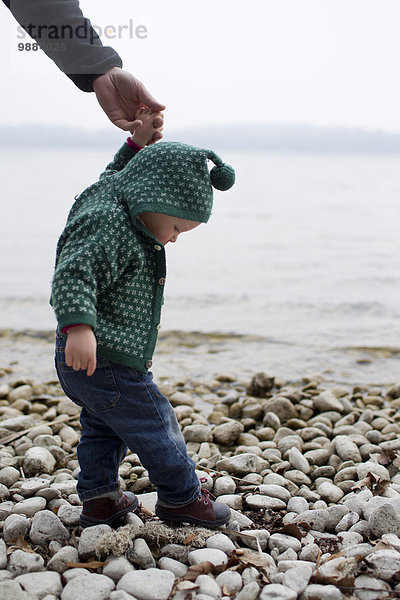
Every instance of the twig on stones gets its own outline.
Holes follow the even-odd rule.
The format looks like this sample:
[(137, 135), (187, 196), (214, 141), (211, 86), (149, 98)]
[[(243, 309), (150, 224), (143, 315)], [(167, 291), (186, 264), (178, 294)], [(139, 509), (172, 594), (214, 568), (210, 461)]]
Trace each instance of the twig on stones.
[[(44, 424), (49, 426), (69, 422), (80, 419), (78, 415), (74, 415), (67, 417), (63, 416), (53, 421), (49, 422), (41, 423), (40, 425), (36, 424), (29, 428), (19, 432), (15, 433), (9, 435), (4, 438), (0, 438), (0, 444), (5, 445), (23, 436), (39, 426)], [(1, 421), (0, 424), (1, 427)]]

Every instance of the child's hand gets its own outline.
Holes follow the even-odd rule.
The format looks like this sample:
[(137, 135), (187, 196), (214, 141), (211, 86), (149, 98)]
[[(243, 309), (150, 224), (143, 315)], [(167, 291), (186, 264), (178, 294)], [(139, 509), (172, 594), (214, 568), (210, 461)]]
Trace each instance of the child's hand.
[(135, 119), (141, 121), (141, 124), (131, 131), (132, 135), (131, 139), (138, 145), (143, 147), (154, 143), (163, 137), (161, 132), (163, 128), (163, 113), (159, 112), (155, 112), (145, 107), (140, 107), (135, 115)]
[(96, 352), (97, 342), (92, 329), (89, 325), (79, 325), (68, 330), (67, 335), (66, 349), (65, 350), (66, 364), (76, 370), (87, 370), (87, 375), (92, 376), (96, 368)]

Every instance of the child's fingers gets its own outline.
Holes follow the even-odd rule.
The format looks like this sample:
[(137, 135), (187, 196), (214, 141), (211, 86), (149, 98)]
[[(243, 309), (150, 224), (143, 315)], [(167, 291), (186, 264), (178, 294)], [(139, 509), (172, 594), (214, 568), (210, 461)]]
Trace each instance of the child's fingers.
[(94, 373), (96, 369), (96, 356), (89, 358), (87, 365), (87, 376), (92, 376)]

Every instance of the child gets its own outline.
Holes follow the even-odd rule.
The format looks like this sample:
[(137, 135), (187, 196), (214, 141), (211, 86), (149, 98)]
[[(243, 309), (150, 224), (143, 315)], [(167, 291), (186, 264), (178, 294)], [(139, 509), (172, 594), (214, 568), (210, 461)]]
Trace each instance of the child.
[[(66, 394), (81, 407), (82, 436), (77, 450), (80, 467), (77, 488), (83, 507), (80, 524), (84, 527), (101, 523), (112, 524), (120, 517), (136, 509), (138, 502), (134, 493), (119, 491), (118, 468), (128, 449), (137, 453), (158, 493), (156, 515), (162, 519), (214, 527), (227, 523), (230, 517), (230, 507), (213, 501), (206, 490), (201, 489), (193, 461), (188, 457), (184, 440), (171, 405), (153, 382), (150, 369), (158, 332), (166, 273), (164, 246), (209, 219), (212, 206), (212, 184), (219, 189), (228, 189), (234, 182), (234, 171), (210, 151), (174, 142), (161, 142), (139, 149), (151, 142), (156, 131), (153, 124), (155, 114), (143, 109), (139, 114), (143, 124), (118, 152), (98, 181), (82, 192), (71, 209), (66, 226), (58, 242), (51, 301), (58, 321), (56, 352), (56, 367), (61, 385)], [(210, 159), (217, 165), (209, 172), (206, 159)]]

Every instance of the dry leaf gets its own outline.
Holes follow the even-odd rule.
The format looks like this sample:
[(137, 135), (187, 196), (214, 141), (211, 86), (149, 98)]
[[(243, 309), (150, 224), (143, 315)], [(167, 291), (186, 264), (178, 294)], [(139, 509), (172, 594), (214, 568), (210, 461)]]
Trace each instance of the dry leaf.
[(67, 562), (65, 563), (67, 567), (74, 568), (97, 569), (104, 566), (109, 563), (108, 562), (108, 561), (105, 562), (101, 561), (94, 560), (84, 563), (79, 563)]
[(31, 553), (35, 553), (35, 552), (30, 545), (24, 538), (23, 536), (19, 536), (19, 537), (14, 540), (13, 539), (12, 545), (8, 547), (7, 551), (7, 555), (11, 554), (16, 550), (20, 549), (26, 552)]
[(193, 590), (198, 590), (199, 588), (200, 587), (193, 582), (188, 580), (183, 580), (185, 581), (181, 581), (177, 584), (176, 589), (179, 591)]
[(195, 581), (200, 574), (208, 574), (212, 572), (214, 565), (209, 561), (205, 561), (195, 565), (190, 566), (183, 578), (183, 580)]
[(270, 562), (266, 559), (264, 555), (259, 553), (260, 552), (253, 551), (249, 549), (239, 549), (232, 552), (232, 554), (235, 554), (240, 561), (245, 564), (249, 564), (256, 567), (270, 567)]
[(148, 508), (142, 504), (140, 506), (140, 511), (147, 516), (151, 517), (155, 516), (155, 513)]
[(304, 536), (305, 538), (305, 533), (301, 532), (297, 525), (293, 524), (287, 524), (278, 532), (284, 534), (297, 538), (300, 542)]
[(393, 465), (399, 469), (400, 469), (400, 455), (396, 455), (398, 456), (393, 460)]
[(374, 474), (370, 472), (368, 472), (365, 478), (354, 485), (351, 489), (353, 490), (360, 489), (366, 487), (371, 490), (374, 496), (382, 494), (387, 488), (391, 483), (389, 480), (385, 480), (380, 478)]
[(394, 450), (386, 450), (382, 452), (381, 452), (378, 457), (378, 463), (384, 466), (390, 464), (395, 460), (398, 455), (398, 453)]
[(186, 545), (188, 545), (196, 539), (196, 535), (194, 534), (189, 534), (185, 539), (183, 543)]

